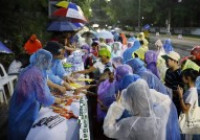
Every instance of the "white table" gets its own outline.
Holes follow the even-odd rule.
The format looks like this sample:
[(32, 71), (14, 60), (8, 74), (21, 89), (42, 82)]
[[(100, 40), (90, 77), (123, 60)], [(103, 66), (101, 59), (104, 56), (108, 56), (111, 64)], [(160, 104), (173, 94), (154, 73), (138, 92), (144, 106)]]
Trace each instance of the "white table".
[[(31, 129), (26, 139), (29, 140), (79, 140), (79, 127), (78, 119), (73, 119), (67, 120), (66, 118), (66, 120), (62, 122), (56, 126), (51, 129), (50, 129), (46, 126), (44, 126), (32, 128)], [(52, 109), (42, 107), (39, 113), (39, 117), (38, 118), (35, 122), (37, 122), (41, 119), (45, 117), (48, 117), (58, 115), (58, 114), (53, 112)], [(73, 102), (69, 108), (68, 109), (73, 111), (73, 113), (77, 116), (79, 116), (79, 112), (80, 104), (79, 102)]]

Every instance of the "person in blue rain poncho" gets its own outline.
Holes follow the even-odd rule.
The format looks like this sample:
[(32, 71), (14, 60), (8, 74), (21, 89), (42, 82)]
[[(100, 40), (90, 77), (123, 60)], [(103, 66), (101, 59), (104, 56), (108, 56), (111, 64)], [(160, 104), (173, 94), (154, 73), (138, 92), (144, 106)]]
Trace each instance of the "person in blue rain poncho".
[(61, 60), (64, 58), (65, 50), (64, 46), (63, 46), (60, 44), (56, 42), (55, 42), (51, 41), (53, 42), (48, 42), (46, 46), (45, 45), (44, 49), (52, 53), (53, 57), (53, 58), (50, 70), (47, 71), (48, 76), (49, 80), (50, 80), (54, 83), (65, 87), (67, 91), (68, 90), (72, 90), (71, 89), (69, 85), (68, 82), (70, 82), (70, 78), (68, 77), (66, 72), (62, 64)]
[(159, 92), (170, 96), (171, 97), (170, 91), (169, 93), (167, 90), (167, 89), (158, 78), (158, 77), (153, 74), (153, 73), (146, 69), (145, 65), (144, 67), (144, 62), (138, 58), (135, 58), (131, 60), (126, 63), (131, 66), (133, 70), (133, 73), (137, 74), (148, 83), (150, 89), (154, 89)]
[(115, 82), (116, 88), (116, 94), (118, 90), (121, 91), (126, 88), (128, 87), (128, 85), (132, 83), (133, 82), (134, 82), (140, 78), (140, 76), (136, 74), (133, 74), (132, 68), (128, 65), (124, 64), (125, 65), (118, 66), (116, 69), (115, 74), (116, 84)]
[(60, 103), (62, 100), (58, 98), (53, 97), (51, 94), (49, 89), (47, 85), (47, 76), (46, 71), (49, 67), (51, 62), (52, 56), (49, 52), (42, 49), (40, 49), (30, 57), (30, 65), (23, 70), (20, 75), (13, 95), (10, 101), (9, 114), (8, 121), (9, 119), (8, 130), (8, 136), (10, 140), (24, 140), (26, 137), (34, 121), (37, 119), (38, 115), (41, 105), (45, 106), (49, 106), (56, 102), (56, 103)]
[(132, 53), (139, 49), (141, 45), (140, 44), (140, 43), (136, 38), (132, 47), (126, 49), (123, 54), (124, 63), (125, 63), (134, 57), (131, 55), (134, 54)]
[(166, 53), (170, 53), (168, 52), (173, 51), (173, 47), (172, 44), (171, 39), (166, 39), (168, 40), (165, 40), (163, 47)]

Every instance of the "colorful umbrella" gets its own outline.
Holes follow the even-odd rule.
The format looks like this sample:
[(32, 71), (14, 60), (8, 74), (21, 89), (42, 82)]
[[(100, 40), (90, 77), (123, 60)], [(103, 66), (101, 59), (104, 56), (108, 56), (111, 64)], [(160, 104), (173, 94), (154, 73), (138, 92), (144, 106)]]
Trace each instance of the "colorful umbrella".
[(62, 2), (59, 2), (55, 5), (59, 7), (67, 8), (70, 2), (64, 1), (60, 1)]
[(60, 32), (69, 31), (76, 31), (80, 29), (81, 28), (80, 24), (79, 26), (76, 26), (80, 23), (73, 23), (66, 21), (55, 21), (51, 23), (48, 28), (47, 31), (56, 31)]
[(7, 48), (0, 40), (0, 52), (5, 53), (14, 53), (8, 48)]
[(84, 24), (80, 23), (73, 23), (76, 27), (81, 28), (85, 26)]
[(56, 5), (56, 6), (64, 8), (72, 8), (78, 10), (77, 5), (75, 3), (64, 1), (60, 1), (62, 2), (58, 2)]
[(58, 3), (57, 2), (56, 6), (61, 7), (63, 8), (60, 8), (53, 13), (52, 15), (58, 17), (65, 17), (75, 19), (77, 19), (81, 21), (79, 22), (86, 23), (87, 21), (80, 7), (74, 3), (69, 2), (65, 1), (62, 1)]

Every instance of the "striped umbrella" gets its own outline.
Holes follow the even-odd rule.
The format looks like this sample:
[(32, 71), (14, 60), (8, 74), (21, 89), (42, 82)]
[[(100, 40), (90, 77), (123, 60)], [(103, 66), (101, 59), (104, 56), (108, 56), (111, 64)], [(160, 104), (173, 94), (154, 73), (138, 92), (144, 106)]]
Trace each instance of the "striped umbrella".
[(60, 1), (62, 2), (59, 2), (55, 5), (62, 8), (57, 9), (52, 15), (52, 16), (59, 17), (64, 17), (73, 19), (77, 19), (78, 20), (82, 23), (86, 23), (87, 21), (87, 20), (84, 15), (82, 9), (79, 7), (81, 6), (79, 6), (74, 3), (65, 1)]

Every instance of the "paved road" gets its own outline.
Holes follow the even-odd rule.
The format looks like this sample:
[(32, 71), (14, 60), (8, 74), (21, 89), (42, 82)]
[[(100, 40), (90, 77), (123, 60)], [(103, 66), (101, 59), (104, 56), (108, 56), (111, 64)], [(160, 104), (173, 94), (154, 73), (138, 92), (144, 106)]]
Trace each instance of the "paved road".
[[(200, 39), (188, 38), (187, 37), (182, 39), (181, 40), (177, 38), (174, 36), (171, 37), (171, 38), (174, 49), (176, 51), (181, 55), (181, 57), (187, 56), (189, 55), (191, 50), (193, 47), (194, 46), (198, 45), (199, 44), (200, 46)], [(153, 47), (155, 42), (155, 41), (159, 38), (153, 35), (151, 35), (150, 38), (150, 48), (155, 48)], [(168, 38), (170, 37), (167, 36), (160, 36), (159, 39), (161, 39), (163, 41)]]

